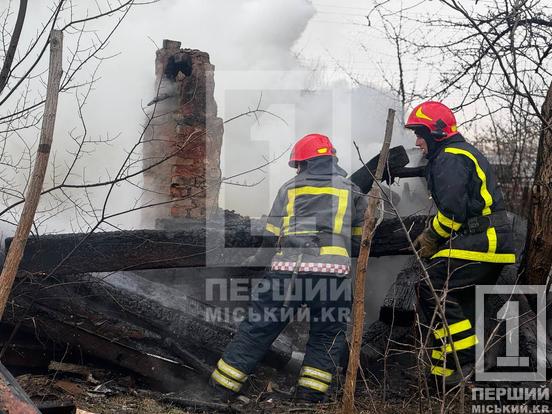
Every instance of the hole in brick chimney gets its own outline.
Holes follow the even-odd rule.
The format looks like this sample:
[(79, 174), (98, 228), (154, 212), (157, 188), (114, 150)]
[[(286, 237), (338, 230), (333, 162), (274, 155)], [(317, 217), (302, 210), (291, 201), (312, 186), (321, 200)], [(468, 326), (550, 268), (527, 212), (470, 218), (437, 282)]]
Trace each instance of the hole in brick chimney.
[(190, 76), (192, 73), (192, 62), (190, 56), (186, 55), (175, 55), (170, 57), (169, 58), (165, 70), (165, 75), (169, 80), (175, 81), (177, 76), (180, 71), (186, 76)]

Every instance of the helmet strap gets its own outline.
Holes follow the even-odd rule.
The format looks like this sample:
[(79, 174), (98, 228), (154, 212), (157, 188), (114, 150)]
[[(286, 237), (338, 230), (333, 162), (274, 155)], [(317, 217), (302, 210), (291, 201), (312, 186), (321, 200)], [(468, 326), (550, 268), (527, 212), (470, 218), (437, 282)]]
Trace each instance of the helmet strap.
[(427, 158), (431, 157), (435, 152), (437, 148), (437, 143), (433, 136), (430, 134), (427, 136), (423, 137), (423, 138), (426, 142), (428, 149), (428, 153), (427, 151), (426, 158)]
[(432, 133), (431, 135), (434, 141), (437, 142), (441, 142), (448, 138), (448, 137), (446, 134), (442, 133)]

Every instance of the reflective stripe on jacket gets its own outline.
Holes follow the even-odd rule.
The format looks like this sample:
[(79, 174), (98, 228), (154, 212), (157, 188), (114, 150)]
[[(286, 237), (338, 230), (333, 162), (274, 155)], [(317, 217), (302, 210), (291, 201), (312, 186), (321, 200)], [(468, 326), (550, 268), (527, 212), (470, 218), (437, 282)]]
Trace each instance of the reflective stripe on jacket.
[(463, 232), (465, 224), (469, 218), (489, 215), (505, 209), (502, 193), (499, 187), (494, 173), (486, 157), (464, 139), (459, 133), (444, 142), (430, 158), (426, 171), (428, 187), (438, 211), (431, 223), (433, 230), (443, 238), (443, 248), (431, 258), (445, 257), (475, 261), (498, 263), (516, 263), (512, 238), (512, 228), (510, 224), (497, 227), (491, 227), (481, 233), (469, 234)]
[(343, 265), (349, 265), (351, 253), (357, 253), (361, 237), (363, 216), (367, 203), (365, 197), (357, 186), (347, 179), (345, 171), (341, 169), (333, 158), (324, 157), (307, 163), (307, 168), (283, 185), (279, 191), (267, 220), (266, 231), (280, 237), (280, 251), (273, 257), (273, 262), (295, 262), (299, 253), (303, 254), (302, 262), (307, 263), (327, 263)]

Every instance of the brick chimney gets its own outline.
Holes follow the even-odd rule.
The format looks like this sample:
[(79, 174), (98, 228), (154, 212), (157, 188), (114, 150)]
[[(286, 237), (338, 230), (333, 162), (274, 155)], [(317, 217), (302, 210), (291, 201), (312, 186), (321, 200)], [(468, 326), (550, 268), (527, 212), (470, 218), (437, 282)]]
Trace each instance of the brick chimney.
[(217, 107), (214, 97), (214, 66), (210, 63), (208, 54), (199, 50), (181, 49), (179, 41), (163, 40), (163, 49), (157, 50), (155, 63), (156, 77), (154, 100), (149, 104), (150, 116), (155, 107), (155, 116), (147, 131), (144, 146), (144, 167), (148, 167), (165, 159), (162, 163), (144, 172), (144, 185), (148, 204), (165, 203), (145, 210), (143, 216), (144, 226), (151, 227), (155, 222), (155, 227), (162, 228), (172, 227), (175, 223), (193, 220), (203, 220), (217, 211), (221, 175), (220, 166), (220, 152), (222, 143), (223, 123), (217, 116)]

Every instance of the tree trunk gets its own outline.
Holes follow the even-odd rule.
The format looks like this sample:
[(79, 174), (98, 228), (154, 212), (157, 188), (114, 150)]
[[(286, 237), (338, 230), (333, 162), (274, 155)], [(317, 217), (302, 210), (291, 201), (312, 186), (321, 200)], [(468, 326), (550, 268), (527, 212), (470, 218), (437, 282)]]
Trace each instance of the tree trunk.
[(524, 258), (520, 272), (526, 284), (545, 284), (552, 265), (552, 146), (552, 84), (551, 84), (541, 111), (544, 121), (541, 129), (536, 169), (532, 188), (527, 238)]
[(46, 95), (46, 100), (41, 129), (41, 134), (35, 162), (29, 184), (22, 213), (10, 248), (7, 255), (0, 277), (0, 318), (1, 320), (20, 263), (31, 228), (39, 201), (47, 168), (54, 131), (57, 109), (60, 82), (62, 74), (62, 57), (63, 35), (62, 31), (52, 30), (50, 37), (50, 56), (48, 80)]

